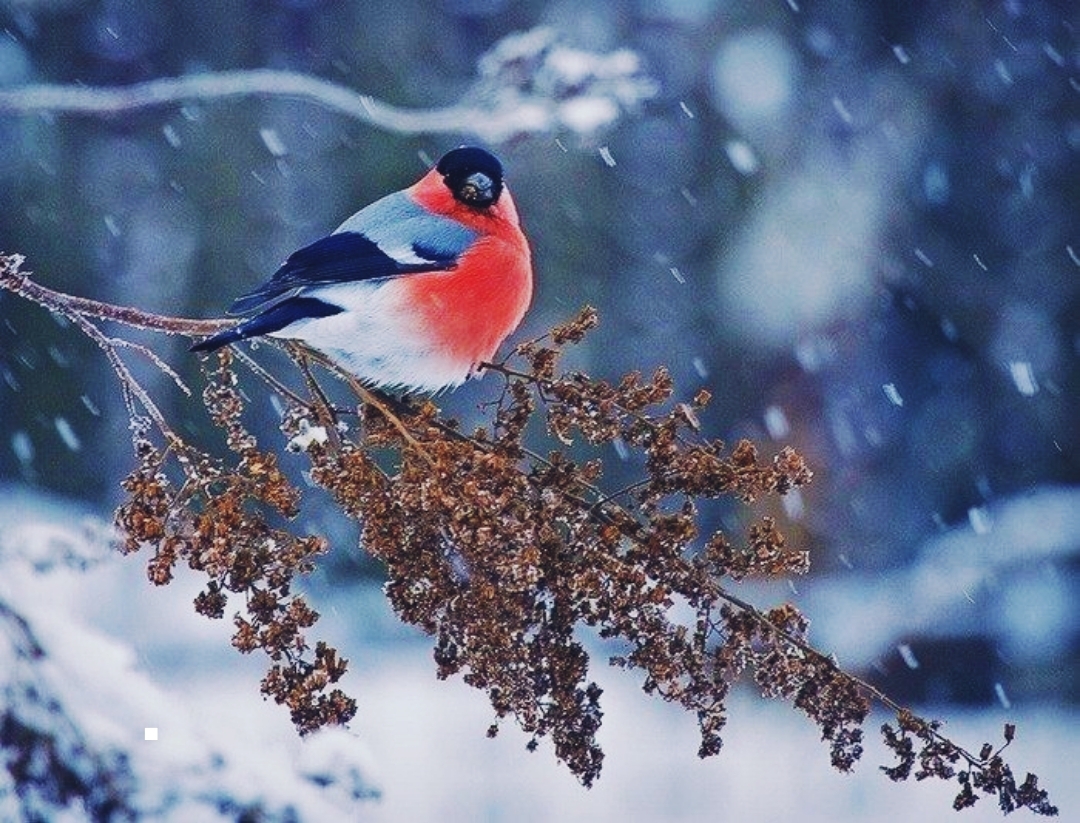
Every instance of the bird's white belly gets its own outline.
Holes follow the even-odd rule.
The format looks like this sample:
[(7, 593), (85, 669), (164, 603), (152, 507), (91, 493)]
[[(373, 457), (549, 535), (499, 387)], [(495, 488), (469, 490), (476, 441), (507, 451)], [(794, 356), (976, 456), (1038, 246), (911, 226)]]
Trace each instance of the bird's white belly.
[(422, 391), (436, 391), (458, 385), (467, 379), (474, 364), (453, 358), (438, 348), (430, 332), (404, 302), (402, 291), (393, 280), (378, 282), (340, 284), (309, 290), (308, 295), (342, 307), (346, 310), (333, 316), (298, 320), (272, 334), (277, 337), (300, 340), (332, 358), (337, 363), (366, 383), (389, 389), (412, 389)]

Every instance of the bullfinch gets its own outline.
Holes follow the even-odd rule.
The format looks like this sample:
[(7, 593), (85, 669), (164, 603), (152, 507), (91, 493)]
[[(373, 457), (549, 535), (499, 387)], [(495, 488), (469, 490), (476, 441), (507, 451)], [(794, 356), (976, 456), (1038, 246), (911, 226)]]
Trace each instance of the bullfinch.
[(412, 186), (379, 199), (347, 219), (333, 233), (292, 253), (266, 283), (235, 300), (227, 314), (244, 318), (233, 327), (194, 344), (192, 351), (211, 351), (235, 342), (264, 335), (301, 341), (324, 354), (369, 386), (406, 391), (434, 392), (461, 384), (485, 361), (490, 361), (500, 344), (518, 326), (530, 303), (532, 292), (531, 254), (498, 158), (478, 147), (459, 147), (445, 154), (433, 169)]

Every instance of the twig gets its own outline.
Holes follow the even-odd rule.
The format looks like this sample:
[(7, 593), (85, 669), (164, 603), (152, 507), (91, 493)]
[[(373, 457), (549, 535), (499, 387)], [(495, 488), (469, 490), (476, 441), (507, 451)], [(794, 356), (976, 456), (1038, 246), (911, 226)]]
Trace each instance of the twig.
[(64, 315), (101, 348), (129, 397), (137, 399), (170, 446), (182, 442), (166, 422), (164, 416), (144, 388), (139, 384), (117, 352), (117, 345), (113, 340), (105, 335), (81, 313), (60, 308), (53, 309)]
[(190, 397), (192, 393), (190, 389), (175, 370), (158, 355), (146, 346), (117, 337), (109, 337), (109, 341), (113, 346), (128, 348), (137, 352), (145, 357), (173, 381), (176, 386), (186, 395)]
[(28, 273), (20, 271), (21, 258), (11, 265), (12, 258), (17, 256), (4, 256), (9, 265), (0, 269), (0, 287), (31, 300), (52, 311), (64, 313), (72, 312), (80, 315), (118, 322), (131, 327), (193, 337), (207, 336), (231, 327), (235, 321), (223, 320), (200, 320), (162, 315), (59, 292), (42, 285), (31, 279)]
[(329, 439), (334, 449), (339, 452), (341, 448), (341, 440), (334, 411), (332, 405), (311, 371), (311, 359), (308, 353), (309, 349), (302, 344), (294, 341), (286, 341), (285, 350), (300, 370), (312, 400), (310, 408), (314, 406), (315, 416), (325, 428)]
[[(555, 381), (524, 371), (507, 366), (505, 361), (498, 363), (483, 363), (481, 367), (503, 375), (507, 379), (515, 378), (533, 385), (537, 388), (539, 395), (545, 402), (549, 401), (555, 387)], [(649, 416), (615, 402), (614, 407), (627, 416), (655, 431), (658, 427), (657, 422)], [(683, 444), (688, 444), (692, 442), (680, 432), (676, 432), (676, 439)]]
[(30, 279), (29, 274), (19, 270), (25, 258), (20, 255), (0, 255), (0, 287), (31, 300), (68, 319), (101, 348), (119, 380), (130, 416), (134, 417), (134, 401), (141, 405), (170, 446), (181, 442), (166, 422), (164, 416), (145, 389), (141, 386), (116, 351), (121, 346), (132, 348), (146, 356), (176, 382), (182, 390), (188, 391), (178, 375), (154, 353), (137, 344), (108, 337), (87, 318), (92, 317), (115, 320), (140, 328), (173, 331), (178, 323), (195, 322), (145, 313), (138, 310), (72, 296), (44, 287)]
[(601, 507), (621, 496), (626, 495), (639, 488), (645, 487), (649, 485), (653, 482), (652, 478), (644, 478), (634, 482), (604, 496), (595, 503), (593, 507)]
[(309, 406), (307, 400), (282, 383), (239, 346), (233, 346), (232, 350), (235, 357), (247, 366), (258, 378), (262, 380), (275, 391), (300, 406), (305, 407)]
[(391, 425), (398, 430), (406, 444), (415, 450), (425, 461), (434, 466), (435, 462), (423, 445), (410, 431), (404, 423), (374, 392), (363, 385), (357, 378), (320, 352), (301, 343), (293, 342), (288, 349), (299, 366), (302, 359), (317, 363), (338, 378), (347, 383), (355, 395), (364, 403), (377, 409)]
[[(722, 587), (717, 587), (717, 596), (721, 599), (748, 615), (760, 626), (810, 657), (825, 663), (837, 671), (880, 704), (899, 716), (903, 714), (916, 715), (909, 709), (901, 705), (878, 688), (861, 678), (842, 669), (829, 657), (808, 643), (772, 623), (764, 613), (750, 603), (731, 593)], [(983, 764), (985, 761), (971, 753), (928, 725), (927, 732), (935, 739), (947, 743), (973, 766)]]

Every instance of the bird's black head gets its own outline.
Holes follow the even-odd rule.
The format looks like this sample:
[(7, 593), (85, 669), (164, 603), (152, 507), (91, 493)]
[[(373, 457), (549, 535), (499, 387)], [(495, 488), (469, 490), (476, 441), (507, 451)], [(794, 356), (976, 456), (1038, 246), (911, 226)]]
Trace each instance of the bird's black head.
[(476, 147), (459, 147), (445, 154), (439, 161), (436, 167), (455, 199), (464, 204), (479, 209), (490, 207), (498, 201), (503, 189), (503, 172), (501, 164), (495, 156), (483, 149)]

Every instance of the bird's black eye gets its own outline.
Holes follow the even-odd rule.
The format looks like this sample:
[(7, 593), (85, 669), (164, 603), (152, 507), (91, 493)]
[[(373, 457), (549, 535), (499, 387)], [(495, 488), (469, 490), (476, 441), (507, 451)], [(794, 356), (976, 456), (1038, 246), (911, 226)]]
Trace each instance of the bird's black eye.
[(444, 182), (456, 200), (474, 208), (481, 209), (494, 205), (502, 193), (503, 185), (502, 167), (498, 159), (485, 150), (474, 147), (461, 147), (448, 153), (441, 158), (436, 168), (443, 176)]

